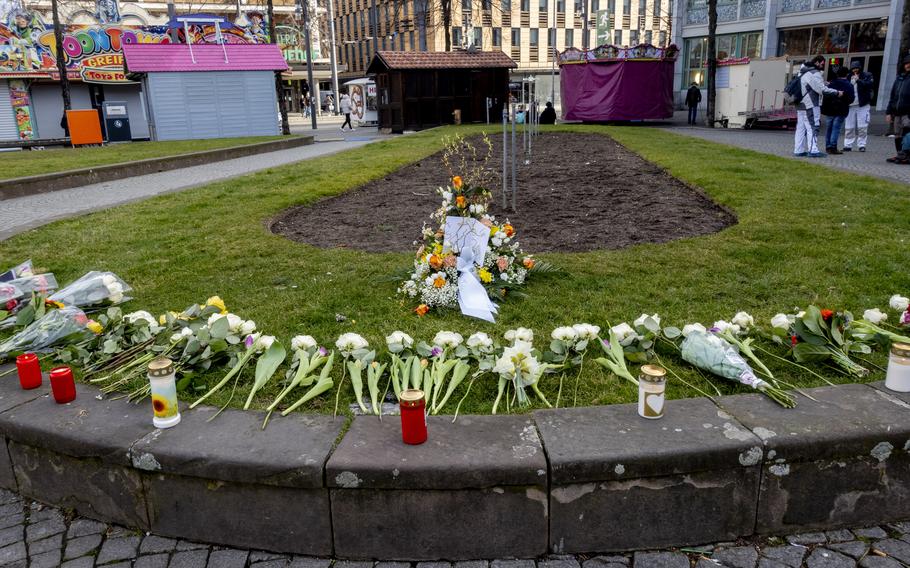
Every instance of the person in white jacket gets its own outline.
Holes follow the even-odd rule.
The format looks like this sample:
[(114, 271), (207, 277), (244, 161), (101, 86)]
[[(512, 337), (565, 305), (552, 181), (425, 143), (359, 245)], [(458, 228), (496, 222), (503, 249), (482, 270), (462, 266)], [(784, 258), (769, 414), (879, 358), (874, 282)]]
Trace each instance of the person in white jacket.
[(842, 96), (842, 92), (826, 86), (822, 76), (825, 60), (824, 56), (816, 56), (810, 61), (805, 61), (799, 72), (802, 97), (797, 106), (797, 125), (795, 136), (794, 156), (803, 157), (807, 156), (815, 158), (826, 157), (825, 153), (820, 152), (818, 148), (817, 139), (820, 128), (820, 120), (822, 97), (826, 94)]
[(352, 101), (347, 93), (343, 93), (339, 101), (340, 109), (341, 113), (345, 116), (345, 120), (341, 127), (341, 130), (344, 131), (344, 127), (348, 126), (350, 130), (354, 129), (351, 122)]

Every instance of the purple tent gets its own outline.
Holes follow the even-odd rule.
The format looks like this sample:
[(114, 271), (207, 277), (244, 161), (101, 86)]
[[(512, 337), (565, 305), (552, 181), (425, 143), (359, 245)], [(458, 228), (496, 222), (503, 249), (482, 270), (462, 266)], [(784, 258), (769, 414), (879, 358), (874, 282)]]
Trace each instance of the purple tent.
[(664, 49), (645, 45), (632, 48), (617, 48), (613, 46), (602, 46), (590, 51), (568, 50), (560, 55), (560, 76), (563, 116), (563, 120), (596, 122), (671, 118), (673, 113), (673, 78), (675, 57), (678, 52), (674, 45)]

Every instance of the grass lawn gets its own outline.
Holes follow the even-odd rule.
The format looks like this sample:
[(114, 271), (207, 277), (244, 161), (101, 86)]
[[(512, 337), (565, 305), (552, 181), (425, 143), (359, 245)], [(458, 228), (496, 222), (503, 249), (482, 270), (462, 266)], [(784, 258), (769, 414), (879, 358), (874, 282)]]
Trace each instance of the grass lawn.
[[(560, 130), (607, 134), (737, 212), (740, 223), (717, 234), (658, 245), (643, 245), (623, 250), (542, 256), (565, 270), (563, 275), (543, 276), (528, 287), (529, 298), (504, 303), (496, 325), (454, 314), (416, 317), (395, 293), (396, 284), (386, 278), (411, 263), (412, 254), (374, 254), (345, 250), (322, 250), (291, 242), (266, 231), (267, 219), (286, 208), (342, 192), (442, 148), (439, 129), (375, 143), (365, 148), (279, 168), (46, 226), (0, 243), (0, 267), (30, 258), (65, 282), (91, 269), (115, 271), (133, 286), (135, 300), (124, 309), (176, 310), (219, 293), (233, 312), (255, 320), (266, 333), (277, 335), (287, 346), (292, 335), (308, 332), (329, 346), (340, 333), (354, 330), (384, 350), (384, 336), (397, 328), (427, 342), (442, 328), (468, 334), (482, 329), (501, 338), (505, 330), (519, 326), (534, 328), (540, 349), (549, 343), (549, 332), (557, 325), (588, 322), (604, 326), (634, 319), (642, 312), (661, 314), (665, 325), (731, 318), (736, 311), (747, 310), (764, 326), (773, 314), (811, 303), (860, 312), (875, 306), (886, 309), (889, 295), (910, 290), (908, 188), (891, 182), (834, 171), (813, 164), (746, 151), (644, 127), (559, 126)], [(578, 404), (603, 404), (635, 401), (634, 388), (586, 362), (578, 394)], [(489, 376), (475, 385), (462, 411), (489, 413), (497, 383)], [(820, 385), (822, 381), (769, 358), (768, 366), (782, 378), (799, 385)], [(709, 390), (703, 378), (662, 346), (659, 351), (664, 362), (692, 383)], [(265, 407), (280, 389), (275, 379), (257, 398), (258, 407)], [(671, 379), (670, 398), (694, 396), (695, 392)], [(559, 378), (546, 377), (541, 387), (553, 402)], [(233, 404), (244, 400), (253, 376), (249, 368)], [(308, 409), (331, 412), (332, 396), (324, 395)], [(725, 393), (748, 392), (746, 387), (711, 379)], [(829, 370), (821, 371), (835, 383), (850, 380)], [(413, 216), (426, 219), (431, 211), (414, 210)], [(348, 381), (342, 399), (353, 400)], [(872, 359), (881, 366), (886, 358), (879, 352)], [(229, 388), (210, 402), (224, 401)], [(463, 127), (463, 133), (477, 132), (478, 127)], [(348, 316), (345, 322), (335, 321), (338, 313)], [(209, 377), (213, 384), (224, 372)], [(869, 380), (883, 378), (879, 370)]]
[(131, 162), (139, 160), (164, 157), (209, 150), (245, 145), (282, 139), (282, 135), (262, 137), (222, 138), (216, 139), (155, 142), (134, 142), (126, 144), (115, 144), (102, 147), (71, 148), (67, 147), (52, 147), (45, 150), (27, 150), (12, 152), (0, 152), (0, 179), (8, 179), (106, 165)]

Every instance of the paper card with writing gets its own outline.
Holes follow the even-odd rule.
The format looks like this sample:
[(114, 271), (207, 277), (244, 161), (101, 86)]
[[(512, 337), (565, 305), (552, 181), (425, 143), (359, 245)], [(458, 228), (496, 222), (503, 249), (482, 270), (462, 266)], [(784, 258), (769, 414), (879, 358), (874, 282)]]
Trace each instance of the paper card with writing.
[(445, 251), (457, 250), (460, 256), (465, 257), (469, 250), (474, 263), (478, 265), (483, 265), (485, 255), (488, 245), (490, 233), (490, 229), (474, 218), (450, 216), (446, 218), (444, 228), (444, 240), (443, 247)]

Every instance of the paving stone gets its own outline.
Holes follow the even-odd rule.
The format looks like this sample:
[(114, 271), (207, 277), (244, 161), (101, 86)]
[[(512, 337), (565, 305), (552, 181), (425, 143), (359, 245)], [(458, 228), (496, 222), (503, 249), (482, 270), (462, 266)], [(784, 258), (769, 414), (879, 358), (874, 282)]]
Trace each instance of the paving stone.
[(548, 559), (537, 563), (538, 568), (580, 568), (579, 562), (574, 557), (570, 556), (556, 559)]
[[(489, 568), (489, 562), (484, 560), (479, 560), (477, 561), (469, 561), (455, 562), (454, 568)], [(379, 564), (374, 568), (379, 568)], [(397, 567), (400, 568), (406, 568), (404, 567)], [(407, 564), (406, 562), (401, 564)]]
[(253, 567), (258, 568), (287, 568), (289, 564), (289, 559), (276, 559), (260, 562), (255, 564), (251, 564), (251, 568)]
[(15, 542), (22, 541), (24, 533), (22, 526), (16, 526), (0, 530), (0, 547), (4, 547)]
[(451, 563), (447, 562), (419, 562), (416, 564), (416, 568), (451, 568)]
[(721, 565), (717, 562), (707, 558), (700, 558), (696, 564), (695, 568), (719, 568)]
[(139, 549), (140, 554), (168, 553), (174, 551), (178, 540), (170, 538), (162, 537), (155, 535), (149, 535), (143, 539)]
[(730, 568), (755, 568), (758, 558), (758, 551), (753, 547), (750, 546), (746, 547), (737, 547), (721, 550), (716, 550), (711, 558)]
[(30, 556), (29, 563), (29, 568), (55, 568), (60, 566), (61, 558), (61, 551), (57, 549)]
[(850, 542), (831, 544), (828, 548), (836, 551), (856, 559), (858, 559), (866, 555), (869, 549), (869, 545), (860, 541), (854, 541)]
[(169, 568), (206, 568), (209, 553), (207, 549), (204, 550), (193, 550), (178, 552), (173, 555), (169, 564)]
[(600, 555), (602, 556), (596, 556), (582, 563), (582, 568), (614, 568), (627, 567), (629, 564), (629, 560), (627, 557), (620, 555), (606, 556)]
[(133, 564), (129, 561), (125, 561), (127, 562), (118, 562), (114, 564), (110, 564), (104, 565), (104, 568), (131, 568), (131, 564)]
[(633, 564), (634, 568), (690, 568), (690, 563), (688, 557), (682, 553), (664, 552), (636, 552), (634, 556), (634, 560)]
[[(406, 562), (378, 562), (373, 568), (410, 568), (410, 563)], [(456, 563), (456, 568), (458, 568), (460, 564), (470, 564), (468, 563)]]
[(24, 512), (19, 512), (0, 518), (0, 529), (2, 529), (18, 525), (24, 524), (25, 520), (25, 516)]
[(23, 513), (23, 507), (21, 503), (17, 503), (13, 502), (15, 503), (10, 503), (0, 506), (0, 517), (3, 517), (18, 513)]
[(891, 530), (904, 534), (910, 533), (910, 522), (900, 522), (896, 523), (891, 523), (886, 526)]
[(824, 533), (818, 532), (812, 533), (804, 533), (792, 535), (785, 537), (790, 544), (799, 544), (803, 545), (818, 544), (823, 544), (827, 542), (827, 538)]
[(28, 545), (29, 555), (32, 556), (53, 550), (61, 550), (63, 545), (63, 534), (61, 533), (44, 539), (29, 543)]
[[(311, 557), (298, 556), (291, 559), (290, 568), (327, 568), (331, 565), (332, 559)], [(468, 567), (469, 568), (487, 568), (487, 562), (479, 562), (478, 566)], [(408, 563), (387, 563), (390, 564), (402, 564), (401, 568), (409, 568), (410, 564)]]
[(71, 539), (66, 544), (65, 555), (65, 559), (71, 559), (83, 556), (97, 549), (101, 544), (102, 538), (102, 534), (95, 534)]
[(79, 518), (71, 521), (67, 535), (68, 538), (72, 538), (103, 533), (107, 528), (106, 524), (93, 520), (83, 518)]
[(61, 522), (64, 522), (64, 517), (61, 511), (57, 509), (49, 507), (41, 507), (43, 508), (33, 509), (29, 515), (29, 524), (35, 524), (42, 521), (53, 520)]
[(871, 527), (856, 529), (853, 531), (856, 536), (861, 538), (876, 539), (885, 539), (889, 536), (887, 532), (880, 527), (874, 526), (876, 527)]
[(25, 559), (27, 555), (25, 543), (23, 540), (0, 548), (0, 566), (4, 566)]
[(904, 565), (892, 558), (876, 556), (872, 555), (873, 556), (868, 556), (859, 561), (859, 566), (862, 568), (904, 568)]
[(901, 540), (890, 539), (875, 542), (872, 546), (873, 550), (880, 551), (905, 563), (910, 563), (910, 544)]
[(118, 537), (120, 538), (109, 539), (105, 541), (97, 557), (97, 562), (99, 565), (122, 560), (135, 558), (140, 541), (140, 537)]
[[(289, 560), (289, 556), (265, 551), (250, 551), (250, 555), (249, 559), (251, 564), (268, 560), (283, 559)], [(335, 566), (338, 566), (344, 562), (336, 562)], [(354, 563), (358, 565), (363, 563)], [(371, 567), (373, 563), (369, 563)]]
[(106, 533), (105, 533), (108, 539), (123, 538), (121, 537), (139, 536), (136, 530), (123, 527), (115, 525), (105, 525)]
[(62, 520), (51, 519), (51, 520), (42, 521), (35, 524), (28, 525), (26, 529), (26, 540), (29, 542), (40, 540), (53, 535), (62, 533), (66, 531), (66, 526)]
[[(828, 531), (825, 533), (827, 537), (829, 543), (834, 543), (845, 542), (855, 540), (854, 535), (849, 530), (843, 529), (838, 529), (840, 530)], [(884, 535), (881, 539), (888, 535)]]
[(12, 491), (5, 489), (0, 489), (0, 504), (6, 504), (14, 502), (21, 503), (22, 499), (18, 494)]
[[(531, 560), (503, 559), (492, 560), (490, 564), (490, 568), (535, 568), (535, 562)], [(362, 567), (341, 567), (344, 568), (364, 568)], [(338, 566), (337, 562), (333, 568)]]
[(167, 568), (168, 564), (169, 554), (165, 553), (160, 554), (156, 554), (141, 556), (134, 561), (134, 568)]
[[(250, 553), (247, 551), (232, 549), (224, 549), (222, 550), (216, 550), (211, 553), (208, 559), (208, 568), (244, 568)], [(331, 561), (326, 561), (325, 568)]]
[(855, 568), (856, 564), (855, 560), (837, 552), (823, 548), (817, 548), (812, 552), (807, 561), (807, 568)]
[(61, 566), (61, 568), (93, 568), (94, 564), (94, 557), (84, 557), (64, 562)]
[(187, 551), (208, 548), (208, 545), (201, 543), (194, 542), (182, 540), (176, 543), (176, 551)]
[(759, 559), (758, 568), (792, 568), (776, 560), (771, 559), (763, 557)]
[(806, 547), (799, 545), (792, 545), (790, 546), (783, 546), (766, 548), (761, 551), (761, 555), (767, 559), (772, 560), (790, 568), (800, 568), (802, 562), (807, 550)]

